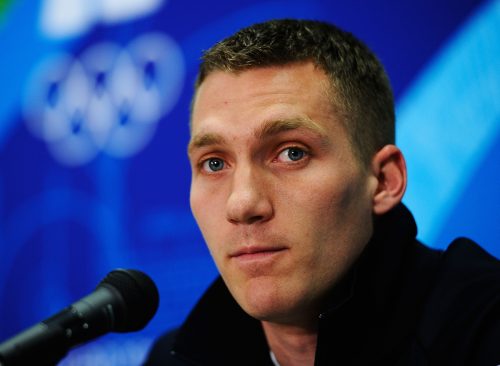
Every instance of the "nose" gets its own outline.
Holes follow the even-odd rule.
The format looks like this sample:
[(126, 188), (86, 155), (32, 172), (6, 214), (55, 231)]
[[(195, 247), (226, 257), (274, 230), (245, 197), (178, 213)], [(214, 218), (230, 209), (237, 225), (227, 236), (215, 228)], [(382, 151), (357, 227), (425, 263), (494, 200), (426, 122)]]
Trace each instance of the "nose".
[(231, 191), (227, 201), (227, 218), (229, 222), (237, 224), (251, 224), (268, 221), (273, 215), (273, 207), (270, 195), (270, 186), (261, 173), (256, 169), (240, 167), (233, 174)]

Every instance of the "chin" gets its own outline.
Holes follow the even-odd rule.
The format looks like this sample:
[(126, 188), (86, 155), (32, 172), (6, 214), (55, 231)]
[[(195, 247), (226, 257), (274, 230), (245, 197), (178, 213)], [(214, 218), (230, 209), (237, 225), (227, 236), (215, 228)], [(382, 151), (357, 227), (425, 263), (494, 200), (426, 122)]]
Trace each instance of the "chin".
[(299, 299), (302, 297), (292, 291), (289, 291), (278, 285), (270, 285), (265, 281), (253, 279), (243, 290), (240, 286), (239, 291), (233, 292), (233, 296), (246, 313), (256, 319), (263, 321), (279, 323), (290, 323), (292, 319), (296, 318), (296, 314), (304, 314), (304, 308)]

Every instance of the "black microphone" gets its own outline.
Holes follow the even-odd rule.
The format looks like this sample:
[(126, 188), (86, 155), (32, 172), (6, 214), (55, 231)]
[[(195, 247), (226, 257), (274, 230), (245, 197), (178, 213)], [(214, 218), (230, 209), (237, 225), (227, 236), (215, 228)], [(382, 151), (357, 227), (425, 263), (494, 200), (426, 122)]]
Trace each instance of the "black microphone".
[(153, 317), (158, 307), (159, 301), (159, 296), (157, 288), (153, 281), (145, 273), (135, 270), (116, 269), (112, 271), (100, 282), (95, 291), (53, 316), (33, 326), (4, 342), (0, 346), (0, 366), (17, 366), (36, 365), (45, 366), (54, 365), (62, 359), (72, 347), (94, 339), (109, 332), (129, 332), (141, 330)]

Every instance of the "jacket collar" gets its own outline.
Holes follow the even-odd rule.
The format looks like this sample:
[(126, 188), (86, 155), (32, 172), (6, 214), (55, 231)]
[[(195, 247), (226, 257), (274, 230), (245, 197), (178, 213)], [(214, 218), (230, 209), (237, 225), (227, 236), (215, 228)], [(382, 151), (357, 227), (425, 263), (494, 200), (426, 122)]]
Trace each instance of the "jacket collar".
[[(383, 358), (404, 341), (414, 329), (423, 296), (433, 275), (433, 267), (428, 265), (428, 258), (436, 259), (436, 254), (415, 241), (417, 230), (412, 215), (402, 204), (387, 214), (376, 218), (373, 235), (359, 259), (342, 281), (334, 287), (328, 308), (320, 316), (316, 360), (342, 361), (346, 359), (365, 358), (370, 361)], [(237, 361), (237, 365), (272, 365), (269, 356), (269, 351), (260, 322), (246, 314), (233, 299), (222, 280), (218, 278), (207, 291), (179, 330), (174, 346), (174, 352), (181, 358), (189, 359), (193, 365), (233, 365)]]
[(369, 243), (345, 280), (349, 282), (349, 292), (345, 292), (342, 301), (336, 303), (320, 316), (317, 352), (316, 360), (329, 360), (328, 364), (336, 362), (345, 363), (348, 359), (350, 364), (395, 364), (394, 358), (403, 347), (414, 334), (423, 305), (436, 271), (441, 252), (427, 248), (416, 240), (417, 228), (412, 215), (404, 205), (401, 204), (387, 214), (376, 218), (373, 235)]
[(178, 332), (172, 352), (178, 357), (184, 359), (194, 365), (240, 365), (244, 366), (267, 365), (272, 366), (269, 356), (269, 351), (260, 322), (246, 314), (232, 297), (220, 276), (210, 287), (192, 311)]

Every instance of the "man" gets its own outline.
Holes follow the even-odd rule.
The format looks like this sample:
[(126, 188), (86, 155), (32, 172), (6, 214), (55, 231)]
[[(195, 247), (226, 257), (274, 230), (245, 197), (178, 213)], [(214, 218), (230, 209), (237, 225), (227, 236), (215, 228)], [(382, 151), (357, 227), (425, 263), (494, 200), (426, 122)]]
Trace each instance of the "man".
[(251, 26), (222, 41), (205, 53), (197, 80), (191, 119), (191, 139), (188, 149), (192, 170), (191, 207), (221, 276), (204, 295), (183, 325), (160, 339), (149, 356), (148, 365), (496, 365), (500, 363), (500, 264), (468, 239), (458, 239), (444, 252), (428, 249), (416, 240), (416, 227), (410, 212), (400, 203), (406, 187), (406, 168), (402, 153), (394, 144), (394, 103), (389, 83), (381, 64), (367, 47), (350, 35), (329, 24), (313, 21), (277, 20)]

